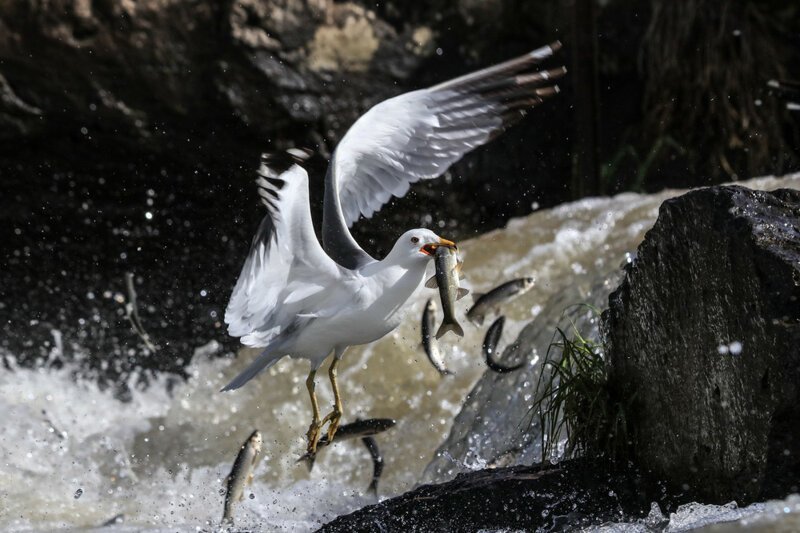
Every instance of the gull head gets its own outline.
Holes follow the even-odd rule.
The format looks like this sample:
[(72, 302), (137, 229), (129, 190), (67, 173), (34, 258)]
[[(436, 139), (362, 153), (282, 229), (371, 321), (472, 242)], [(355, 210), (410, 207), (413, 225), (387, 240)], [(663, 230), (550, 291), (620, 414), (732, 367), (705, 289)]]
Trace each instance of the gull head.
[(406, 232), (398, 238), (389, 255), (399, 264), (405, 264), (410, 265), (416, 263), (425, 263), (432, 258), (437, 248), (441, 246), (455, 248), (456, 244), (449, 240), (440, 237), (433, 232), (427, 229), (414, 229)]

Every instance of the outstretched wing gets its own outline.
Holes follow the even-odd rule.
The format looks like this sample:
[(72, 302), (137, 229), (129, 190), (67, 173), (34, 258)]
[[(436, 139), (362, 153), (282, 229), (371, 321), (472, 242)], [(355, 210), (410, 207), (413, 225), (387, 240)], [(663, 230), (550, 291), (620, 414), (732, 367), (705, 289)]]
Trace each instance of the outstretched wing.
[(258, 229), (225, 313), (225, 321), (230, 335), (240, 337), (243, 344), (250, 346), (264, 346), (277, 335), (292, 327), (300, 316), (319, 309), (325, 298), (325, 289), (336, 284), (342, 273), (340, 268), (323, 250), (314, 232), (309, 203), (307, 171), (295, 163), (282, 173), (275, 169), (275, 158), (263, 156), (257, 181), (259, 194), (268, 212)]
[(356, 268), (373, 260), (353, 239), (348, 229), (361, 215), (369, 218), (394, 196), (403, 197), (415, 181), (437, 178), (466, 153), (490, 140), (524, 116), (524, 110), (541, 103), (544, 98), (559, 91), (552, 81), (566, 73), (564, 68), (542, 71), (531, 70), (534, 65), (549, 57), (560, 48), (560, 43), (554, 43), (512, 60), (449, 81), (426, 89), (410, 92), (377, 104), (355, 122), (336, 148), (326, 176), (323, 233), (323, 245), (332, 258), (346, 268)]

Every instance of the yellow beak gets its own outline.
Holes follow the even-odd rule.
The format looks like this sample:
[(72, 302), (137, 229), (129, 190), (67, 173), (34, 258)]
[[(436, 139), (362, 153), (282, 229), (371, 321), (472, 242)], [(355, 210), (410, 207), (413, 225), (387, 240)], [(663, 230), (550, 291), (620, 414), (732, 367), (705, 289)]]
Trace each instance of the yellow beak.
[(420, 252), (432, 256), (435, 252), (438, 247), (443, 246), (454, 249), (458, 247), (454, 242), (440, 237), (439, 243), (430, 243), (425, 245), (420, 248)]

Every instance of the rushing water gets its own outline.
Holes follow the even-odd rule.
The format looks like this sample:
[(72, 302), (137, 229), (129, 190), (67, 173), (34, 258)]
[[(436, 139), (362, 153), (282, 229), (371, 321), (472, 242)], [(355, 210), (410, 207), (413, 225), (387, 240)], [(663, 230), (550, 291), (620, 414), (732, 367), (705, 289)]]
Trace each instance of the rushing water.
[[(135, 376), (128, 378), (132, 394), (125, 403), (92, 381), (76, 379), (75, 363), (51, 365), (45, 359), (37, 369), (15, 368), (13, 353), (0, 353), (12, 370), (0, 372), (0, 412), (4, 413), (0, 447), (0, 530), (40, 530), (94, 527), (121, 513), (125, 522), (110, 528), (118, 531), (147, 529), (192, 531), (218, 527), (222, 511), (222, 486), (239, 446), (256, 427), (264, 434), (265, 457), (237, 513), (237, 526), (298, 531), (312, 530), (331, 518), (373, 501), (366, 491), (373, 469), (367, 452), (358, 441), (341, 443), (321, 452), (312, 474), (297, 462), (311, 415), (304, 383), (308, 362), (284, 360), (239, 391), (222, 394), (217, 390), (246, 365), (251, 354), (220, 354), (221, 345), (214, 340), (193, 352), (186, 383), (160, 377), (143, 390)], [(424, 288), (413, 297), (406, 320), (397, 331), (371, 346), (350, 349), (339, 372), (346, 412), (344, 423), (356, 418), (391, 417), (399, 420), (397, 426), (377, 438), (387, 464), (378, 490), (381, 498), (390, 497), (413, 487), (447, 433), (465, 395), (486, 369), (479, 350), (485, 330), (465, 323), (465, 338), (445, 337), (446, 364), (456, 375), (440, 377), (419, 348), (419, 317), (426, 298), (436, 297), (436, 292)], [(611, 198), (587, 199), (511, 221), (507, 227), (462, 243), (467, 288), (482, 290), (515, 276), (530, 275), (536, 278), (536, 288), (506, 307), (507, 321), (503, 344), (513, 340), (526, 323), (541, 312), (545, 302), (568, 287), (590, 287), (599, 277), (618, 267), (635, 248), (655, 219), (660, 202), (678, 192), (668, 191), (653, 195), (624, 194)], [(757, 188), (800, 187), (800, 174), (790, 177), (753, 180), (745, 184)], [(605, 525), (603, 531), (641, 531), (647, 523)], [(319, 376), (317, 389), (323, 406), (332, 400), (327, 380)], [(797, 517), (798, 501), (789, 499), (778, 511)], [(53, 330), (52, 355), (57, 360), (62, 332)], [(721, 507), (710, 513), (720, 520), (739, 519)], [(748, 515), (771, 509), (767, 503)], [(468, 305), (461, 301), (462, 315)]]

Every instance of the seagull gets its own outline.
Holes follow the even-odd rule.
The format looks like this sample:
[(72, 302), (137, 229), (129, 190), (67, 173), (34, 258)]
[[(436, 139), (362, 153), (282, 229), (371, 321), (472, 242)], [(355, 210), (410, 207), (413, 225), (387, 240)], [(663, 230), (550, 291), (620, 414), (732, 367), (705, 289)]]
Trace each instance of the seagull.
[[(413, 91), (378, 103), (358, 119), (345, 134), (332, 154), (325, 178), (321, 245), (313, 227), (309, 202), (308, 174), (301, 165), (309, 154), (294, 149), (290, 151), (291, 161), (263, 155), (256, 183), (267, 212), (258, 229), (224, 315), (229, 334), (240, 339), (244, 345), (262, 349), (252, 363), (221, 390), (236, 390), (285, 356), (309, 359), (311, 368), (306, 381), (312, 409), (312, 420), (307, 433), (307, 453), (314, 453), (326, 422), (328, 442), (333, 440), (344, 411), (337, 379), (337, 368), (347, 348), (378, 340), (399, 326), (407, 300), (422, 284), (428, 263), (439, 246), (455, 248), (456, 244), (427, 229), (413, 229), (403, 233), (383, 260), (374, 259), (358, 245), (348, 229), (361, 217), (369, 218), (393, 197), (403, 197), (414, 182), (437, 178), (466, 153), (498, 136), (507, 126), (520, 120), (527, 110), (559, 91), (553, 82), (567, 71), (563, 68), (536, 71), (535, 66), (561, 48), (557, 42), (504, 62), (425, 89)], [(334, 396), (333, 410), (322, 419), (315, 392), (315, 376), (322, 363), (333, 352), (328, 374)]]

